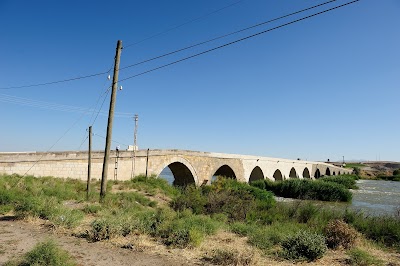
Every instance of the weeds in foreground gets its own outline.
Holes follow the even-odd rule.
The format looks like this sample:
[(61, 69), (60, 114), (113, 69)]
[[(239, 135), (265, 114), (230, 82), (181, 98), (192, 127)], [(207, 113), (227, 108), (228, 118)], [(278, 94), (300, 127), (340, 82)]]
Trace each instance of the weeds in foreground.
[(357, 231), (352, 227), (345, 223), (344, 221), (340, 220), (334, 220), (330, 222), (329, 222), (324, 231), (326, 238), (326, 242), (329, 248), (333, 248), (335, 249), (339, 247), (344, 247), (342, 248), (348, 249), (354, 246), (356, 238), (357, 238)]
[[(199, 188), (191, 187), (180, 189), (168, 185), (164, 180), (141, 177), (113, 184), (135, 191), (122, 191), (108, 194), (102, 205), (91, 201), (73, 208), (63, 205), (64, 200), (78, 202), (85, 193), (79, 190), (73, 195), (69, 190), (80, 186), (69, 180), (46, 178), (42, 180), (30, 177), (22, 180), (18, 186), (12, 187), (16, 177), (6, 176), (0, 179), (0, 211), (13, 209), (20, 217), (33, 216), (47, 219), (57, 226), (72, 228), (81, 223), (83, 217), (88, 213), (93, 220), (89, 229), (75, 235), (85, 237), (91, 241), (100, 241), (133, 234), (144, 234), (165, 245), (181, 248), (196, 247), (208, 236), (214, 234), (220, 229), (227, 229), (241, 236), (247, 236), (249, 244), (265, 252), (284, 245), (300, 231), (308, 229), (307, 234), (323, 235), (327, 238), (329, 246), (333, 248), (339, 245), (350, 247), (351, 237), (343, 243), (337, 242), (346, 238), (341, 235), (347, 232), (346, 226), (351, 226), (370, 239), (390, 247), (400, 247), (400, 219), (392, 217), (368, 217), (362, 214), (348, 211), (334, 211), (317, 206), (309, 202), (276, 203), (271, 192), (265, 190), (267, 182), (263, 181), (256, 187), (229, 179), (219, 179), (211, 185)], [(295, 260), (312, 260), (320, 255), (301, 254), (285, 248), (282, 256)], [(299, 182), (284, 186), (304, 194), (317, 193), (315, 189)], [(153, 193), (171, 196), (170, 206), (159, 206), (146, 195), (155, 195)], [(60, 189), (57, 183), (64, 184), (69, 188), (59, 192), (49, 189), (45, 192), (41, 191), (41, 187), (53, 184)], [(321, 246), (311, 242), (299, 246), (305, 249), (321, 250)], [(222, 250), (208, 256), (216, 260), (230, 255)], [(336, 220), (340, 220), (347, 225), (339, 226), (328, 226)], [(329, 186), (343, 186), (324, 181)], [(306, 188), (312, 189), (307, 193)]]
[(294, 235), (289, 237), (283, 241), (281, 245), (283, 249), (281, 255), (283, 257), (290, 260), (298, 261), (305, 260), (309, 261), (313, 261), (323, 256), (327, 249), (324, 236), (317, 234), (305, 231), (300, 231)]
[(368, 266), (372, 265), (376, 266), (383, 265), (382, 261), (374, 257), (365, 251), (357, 248), (355, 248), (350, 250), (346, 253), (351, 257), (347, 260), (348, 265), (361, 266)]
[(254, 254), (251, 252), (244, 254), (239, 253), (237, 250), (225, 249), (214, 249), (203, 257), (204, 261), (212, 263), (214, 265), (241, 265), (245, 266), (247, 265), (251, 265), (251, 264), (253, 260)]
[(37, 244), (32, 250), (25, 254), (21, 260), (13, 260), (6, 263), (5, 266), (27, 266), (31, 265), (44, 266), (73, 266), (77, 265), (76, 263), (68, 253), (57, 246), (55, 242), (51, 240), (47, 240), (47, 241)]

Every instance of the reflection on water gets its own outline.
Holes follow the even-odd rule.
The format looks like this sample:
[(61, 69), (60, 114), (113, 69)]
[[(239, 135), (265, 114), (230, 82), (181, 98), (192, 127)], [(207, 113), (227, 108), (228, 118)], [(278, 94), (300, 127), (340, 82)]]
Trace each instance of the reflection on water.
[[(353, 195), (353, 199), (351, 203), (314, 202), (321, 205), (338, 209), (343, 209), (349, 208), (354, 210), (363, 212), (370, 215), (393, 215), (398, 207), (400, 209), (400, 182), (393, 181), (371, 180), (358, 180), (357, 182), (358, 190), (352, 190)], [(168, 181), (169, 185), (173, 183), (174, 177), (170, 169), (167, 167), (161, 172), (160, 176)], [(289, 199), (277, 197), (277, 201), (281, 201), (286, 202), (293, 201), (293, 199)]]

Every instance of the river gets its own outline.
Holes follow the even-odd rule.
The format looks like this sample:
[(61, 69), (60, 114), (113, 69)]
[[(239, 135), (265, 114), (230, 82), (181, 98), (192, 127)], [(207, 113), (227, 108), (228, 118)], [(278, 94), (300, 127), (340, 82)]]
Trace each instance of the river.
[(400, 206), (400, 182), (396, 181), (368, 180), (358, 180), (357, 182), (358, 190), (352, 190), (353, 195), (353, 199), (350, 207), (355, 210), (360, 210), (368, 214), (375, 215), (393, 215)]

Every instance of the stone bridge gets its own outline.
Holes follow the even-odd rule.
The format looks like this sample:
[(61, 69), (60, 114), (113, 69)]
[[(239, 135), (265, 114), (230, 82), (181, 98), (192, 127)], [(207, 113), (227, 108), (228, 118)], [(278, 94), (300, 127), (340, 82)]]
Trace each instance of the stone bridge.
[[(134, 153), (130, 151), (111, 151), (108, 180), (127, 180), (134, 176), (141, 174), (158, 176), (168, 166), (174, 176), (174, 184), (181, 185), (192, 183), (199, 185), (210, 183), (213, 177), (219, 175), (237, 179), (242, 182), (248, 182), (261, 179), (280, 180), (291, 178), (308, 178), (313, 179), (326, 176), (352, 173), (352, 169), (347, 169), (321, 162), (306, 161), (256, 156), (177, 150), (139, 150)], [(0, 153), (0, 173), (41, 176), (67, 177), (87, 180), (88, 156), (87, 152), (79, 152), (69, 151), (67, 152), (50, 152), (46, 153), (36, 152), (12, 153)], [(103, 152), (92, 152), (92, 179), (100, 179), (102, 174)]]

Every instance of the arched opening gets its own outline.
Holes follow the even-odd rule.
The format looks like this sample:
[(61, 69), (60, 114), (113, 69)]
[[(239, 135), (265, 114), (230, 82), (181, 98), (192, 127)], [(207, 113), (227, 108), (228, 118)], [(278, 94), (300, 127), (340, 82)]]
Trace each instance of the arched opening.
[(275, 180), (276, 181), (282, 181), (283, 179), (283, 177), (281, 171), (278, 169), (274, 172), (273, 177)]
[(341, 175), (341, 172), (339, 170), (338, 175)]
[(320, 178), (321, 174), (320, 175), (320, 170), (318, 169), (315, 171), (314, 178), (318, 178), (316, 179)]
[(334, 170), (333, 175), (334, 177), (336, 174)]
[(232, 168), (227, 165), (223, 165), (217, 170), (213, 176), (213, 180), (215, 176), (222, 176), (228, 178), (236, 179), (236, 176)]
[(330, 176), (331, 174), (330, 170), (331, 169), (327, 168), (325, 174), (325, 175)]
[(289, 174), (289, 178), (297, 178), (298, 177), (296, 171), (294, 167), (292, 167)]
[(256, 166), (252, 171), (250, 175), (249, 182), (249, 183), (257, 180), (261, 180), (264, 179), (264, 176), (262, 171), (260, 167)]
[(306, 167), (303, 171), (302, 176), (303, 174), (303, 178), (310, 178), (310, 174), (308, 168)]
[(188, 167), (184, 164), (180, 162), (175, 162), (168, 165), (168, 166), (163, 169), (159, 176), (167, 180), (169, 184), (171, 184), (175, 186), (185, 186), (193, 184), (194, 185), (195, 184), (195, 180), (192, 173)]

